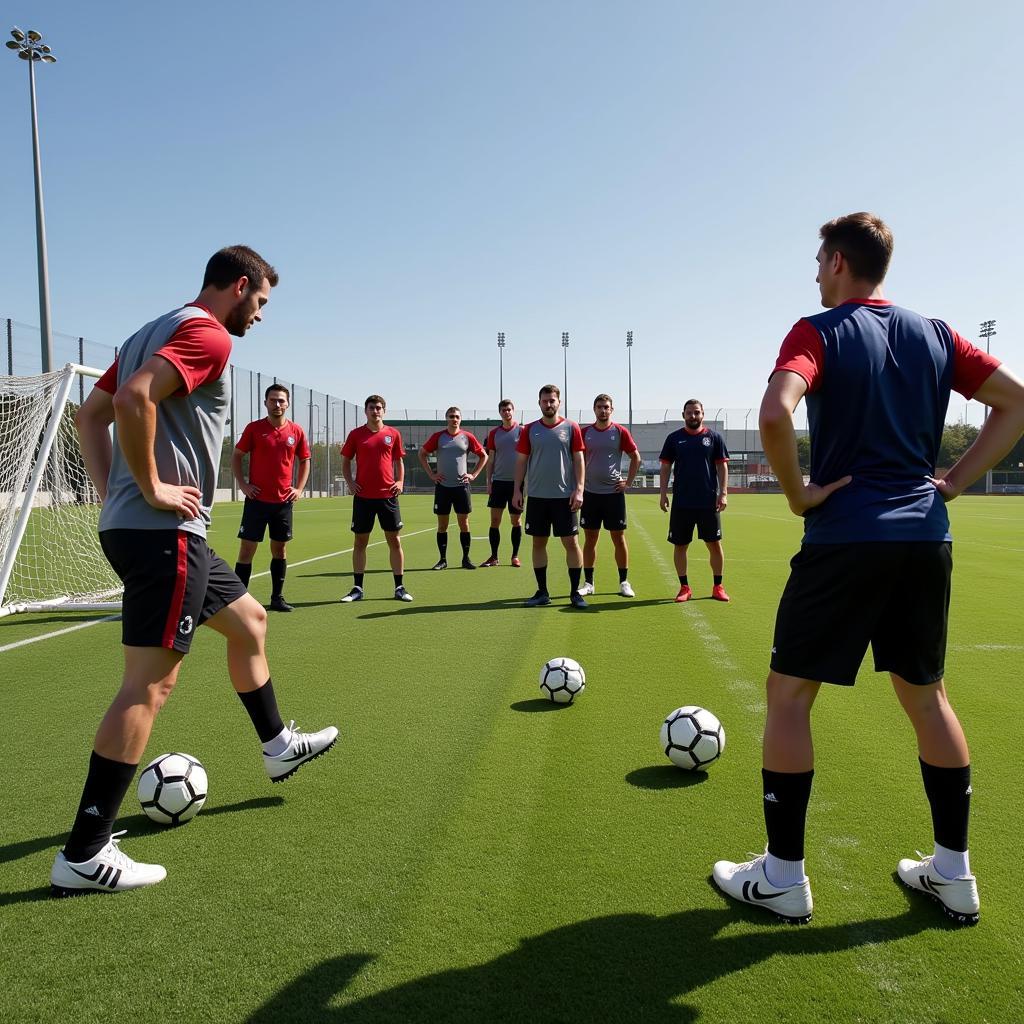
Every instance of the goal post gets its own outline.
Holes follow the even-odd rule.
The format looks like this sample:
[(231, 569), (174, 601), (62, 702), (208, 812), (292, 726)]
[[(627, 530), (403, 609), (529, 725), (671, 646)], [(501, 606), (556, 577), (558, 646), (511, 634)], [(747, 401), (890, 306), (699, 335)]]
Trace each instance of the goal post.
[(102, 552), (97, 531), (101, 502), (85, 468), (74, 420), (75, 404), (85, 392), (84, 378), (98, 378), (103, 371), (70, 363), (59, 370), (30, 377), (0, 377), (0, 618), (18, 612), (53, 610), (120, 610), (121, 584)]

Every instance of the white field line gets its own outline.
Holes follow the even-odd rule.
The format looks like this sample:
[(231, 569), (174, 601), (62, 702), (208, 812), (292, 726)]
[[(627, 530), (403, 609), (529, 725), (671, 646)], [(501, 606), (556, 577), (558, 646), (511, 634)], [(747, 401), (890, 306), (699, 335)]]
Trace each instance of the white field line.
[[(38, 636), (0, 646), (0, 654), (35, 643), (57, 637), (106, 622), (116, 621), (121, 616), (117, 615), (111, 615), (81, 623)], [(289, 562), (290, 569), (351, 553), (353, 549), (349, 548), (295, 562)], [(429, 528), (404, 534), (403, 536), (410, 537), (430, 531)], [(253, 578), (268, 576), (269, 570), (253, 574)], [(382, 545), (386, 542), (382, 540), (368, 544), (368, 548)]]

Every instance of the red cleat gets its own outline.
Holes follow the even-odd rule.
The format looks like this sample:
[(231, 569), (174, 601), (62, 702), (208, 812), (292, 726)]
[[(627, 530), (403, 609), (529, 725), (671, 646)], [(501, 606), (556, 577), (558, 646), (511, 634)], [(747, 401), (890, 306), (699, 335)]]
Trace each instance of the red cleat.
[(725, 602), (730, 602), (730, 597), (726, 592), (722, 584), (713, 585), (712, 595), (711, 595), (714, 600)]
[(682, 585), (680, 588), (678, 593), (675, 598), (675, 603), (683, 603), (689, 601), (692, 595), (691, 589), (689, 585)]
[(481, 563), (479, 567), (495, 567), (500, 564), (498, 558), (495, 556), (491, 556)]
[(511, 560), (511, 566), (517, 568), (521, 567), (521, 562), (518, 556), (513, 556)]

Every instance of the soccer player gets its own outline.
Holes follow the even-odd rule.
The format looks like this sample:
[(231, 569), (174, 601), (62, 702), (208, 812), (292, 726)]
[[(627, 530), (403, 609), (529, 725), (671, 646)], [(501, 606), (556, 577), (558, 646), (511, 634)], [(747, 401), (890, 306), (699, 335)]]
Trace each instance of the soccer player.
[[(619, 595), (630, 598), (636, 596), (628, 580), (628, 548), (625, 537), (626, 521), (625, 491), (632, 483), (641, 463), (638, 448), (628, 429), (612, 421), (613, 403), (609, 394), (599, 394), (594, 401), (595, 422), (583, 428), (582, 434), (585, 446), (586, 484), (580, 516), (580, 523), (584, 531), (583, 560), (584, 582), (579, 592), (586, 596), (594, 593), (594, 572), (598, 539), (602, 524), (611, 535), (619, 578)], [(622, 452), (630, 455), (630, 466), (624, 478), (621, 471)]]
[(530, 491), (526, 513), (526, 534), (532, 537), (532, 561), (538, 589), (526, 603), (529, 608), (551, 604), (547, 583), (547, 544), (551, 532), (560, 539), (565, 549), (570, 585), (570, 603), (573, 608), (584, 609), (588, 605), (579, 592), (582, 556), (577, 537), (578, 531), (577, 513), (582, 505), (585, 477), (584, 443), (578, 424), (560, 417), (560, 389), (552, 383), (540, 388), (538, 403), (543, 416), (524, 428), (517, 443), (517, 455), (512, 507), (523, 508), (523, 484), (528, 475)]
[(663, 512), (669, 509), (668, 485), (670, 473), (674, 478), (668, 541), (674, 545), (674, 564), (681, 585), (674, 602), (681, 603), (690, 600), (692, 593), (688, 580), (688, 547), (692, 540), (695, 526), (699, 539), (704, 541), (708, 549), (713, 577), (712, 598), (725, 602), (730, 599), (723, 586), (724, 554), (722, 546), (721, 515), (728, 503), (728, 482), (727, 467), (729, 455), (721, 435), (703, 425), (704, 411), (702, 402), (690, 398), (683, 407), (685, 426), (667, 437), (660, 455), (660, 506)]
[[(240, 543), (235, 572), (247, 588), (250, 581), (253, 557), (269, 525), (271, 553), (270, 567), (272, 586), (270, 610), (290, 613), (294, 608), (282, 596), (287, 567), (286, 545), (292, 536), (293, 507), (308, 479), (311, 454), (306, 434), (300, 425), (286, 418), (291, 394), (285, 385), (273, 384), (264, 391), (267, 416), (246, 426), (232, 454), (232, 474), (245, 499), (239, 533)], [(242, 462), (244, 454), (249, 454), (248, 481), (242, 471)], [(298, 476), (293, 487), (293, 468), (297, 457), (299, 463)]]
[[(928, 319), (884, 299), (882, 287), (894, 243), (889, 228), (872, 213), (855, 213), (830, 221), (820, 229), (817, 282), (825, 312), (799, 320), (784, 341), (760, 408), (762, 445), (794, 514), (804, 517), (804, 539), (779, 604), (767, 688), (767, 718), (763, 741), (763, 806), (768, 839), (766, 854), (746, 863), (716, 862), (712, 878), (727, 895), (799, 922), (810, 919), (813, 899), (804, 868), (804, 831), (814, 767), (810, 714), (822, 682), (852, 686), (870, 642), (876, 671), (888, 672), (898, 699), (915, 730), (921, 772), (933, 822), (934, 852), (920, 859), (902, 859), (896, 869), (902, 883), (937, 900), (954, 921), (968, 925), (978, 920), (979, 898), (968, 855), (968, 823), (971, 788), (970, 757), (963, 730), (949, 702), (943, 680), (952, 561), (947, 504), (1010, 450), (1024, 429), (1024, 383), (941, 321)], [(942, 479), (932, 478), (951, 390), (986, 403), (992, 410), (976, 440)], [(807, 400), (811, 442), (810, 483), (804, 484), (798, 461), (792, 415), (803, 397)]]
[(99, 526), (102, 549), (124, 583), (122, 622), (124, 669), (121, 687), (98, 729), (79, 808), (69, 838), (51, 868), (52, 893), (73, 896), (87, 890), (110, 892), (153, 885), (167, 876), (163, 866), (133, 862), (120, 849), (111, 829), (146, 746), (156, 714), (170, 695), (198, 625), (207, 625), (226, 638), (228, 673), (263, 745), (263, 763), (272, 781), (281, 781), (334, 745), (339, 731), (333, 727), (309, 734), (282, 723), (265, 655), (266, 611), (247, 591), (232, 569), (208, 547), (206, 539), (229, 403), (231, 336), (241, 337), (257, 322), (278, 273), (249, 247), (237, 246), (218, 251), (209, 261), (198, 299), (145, 325), (124, 343), (114, 364), (102, 376), (76, 416), (84, 462), (103, 503)]
[[(462, 556), (461, 568), (475, 570), (477, 566), (471, 561), (469, 553), (471, 540), (469, 518), (472, 508), (470, 485), (477, 477), (488, 461), (487, 453), (473, 434), (461, 429), (461, 410), (453, 405), (446, 412), (446, 429), (431, 435), (419, 450), (419, 460), (428, 476), (435, 484), (434, 511), (437, 516), (437, 545), (440, 559), (432, 568), (437, 571), (447, 569), (447, 531), (451, 512), (454, 507), (459, 527)], [(436, 451), (437, 471), (431, 470), (427, 455)], [(472, 471), (468, 471), (468, 456), (471, 452), (478, 458)]]
[[(366, 424), (351, 431), (341, 449), (343, 475), (353, 496), (351, 529), (354, 535), (353, 558), (354, 587), (340, 601), (346, 603), (362, 600), (368, 541), (375, 522), (379, 522), (386, 538), (394, 581), (394, 599), (403, 602), (412, 602), (413, 598), (404, 587), (404, 555), (399, 534), (402, 526), (398, 497), (404, 489), (404, 449), (399, 431), (384, 424), (383, 418), (387, 402), (379, 395), (370, 395), (364, 403)], [(352, 460), (356, 461), (356, 472), (353, 477)]]
[(502, 423), (490, 431), (485, 445), (489, 458), (486, 468), (486, 475), (490, 524), (488, 537), (491, 550), (490, 556), (482, 563), (480, 567), (492, 567), (499, 565), (500, 523), (507, 506), (511, 525), (510, 536), (512, 551), (510, 564), (518, 569), (522, 564), (518, 556), (521, 541), (521, 511), (512, 505), (515, 475), (516, 447), (523, 428), (516, 422), (514, 403), (509, 399), (502, 399), (498, 407)]

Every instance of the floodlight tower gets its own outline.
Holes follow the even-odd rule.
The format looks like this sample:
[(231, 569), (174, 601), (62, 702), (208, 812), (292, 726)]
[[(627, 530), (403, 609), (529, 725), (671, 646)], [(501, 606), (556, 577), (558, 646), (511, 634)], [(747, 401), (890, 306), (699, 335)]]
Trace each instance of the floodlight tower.
[(499, 332), (497, 336), (497, 345), (499, 353), (499, 403), (503, 400), (504, 396), (503, 379), (503, 351), (506, 346), (505, 336), (504, 332)]
[(632, 435), (633, 429), (633, 417), (632, 394), (631, 371), (631, 350), (633, 346), (633, 331), (626, 331), (627, 362), (628, 364), (628, 404), (629, 430)]
[(11, 39), (6, 42), (7, 48), (17, 52), (19, 58), (28, 62), (29, 76), (34, 168), (36, 221), (42, 368), (44, 374), (52, 369), (53, 358), (46, 245), (36, 98), (34, 74), (34, 63), (39, 62), (51, 64), (57, 62), (48, 45), (43, 44), (41, 34), (35, 30), (24, 32), (16, 27), (11, 30)]
[(567, 353), (569, 345), (569, 336), (568, 332), (562, 332), (561, 337), (561, 343), (563, 350), (563, 383), (562, 406), (565, 411), (566, 418), (568, 416), (567, 391)]
[[(996, 320), (987, 320), (980, 323), (979, 336), (984, 338), (986, 343), (986, 353), (990, 353), (990, 339), (998, 333), (995, 329)], [(987, 495), (992, 492), (992, 470), (990, 469), (986, 472), (985, 483), (985, 491)], [(989, 411), (988, 405), (985, 405), (984, 412), (984, 422), (987, 422)]]

